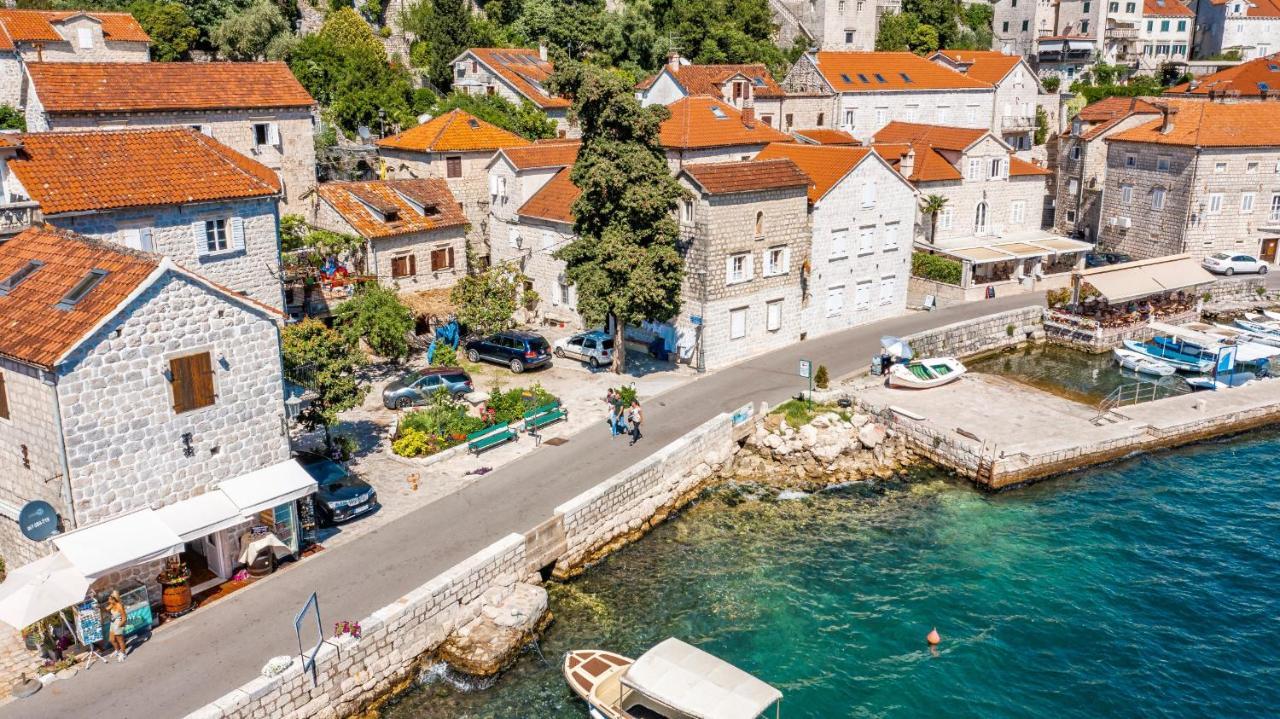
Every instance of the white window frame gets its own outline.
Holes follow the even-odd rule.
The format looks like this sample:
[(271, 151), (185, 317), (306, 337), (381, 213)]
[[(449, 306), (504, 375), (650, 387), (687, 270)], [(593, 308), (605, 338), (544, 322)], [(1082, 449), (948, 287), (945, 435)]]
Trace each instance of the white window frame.
[(765, 250), (764, 255), (764, 276), (774, 276), (786, 274), (789, 269), (789, 249), (785, 246), (775, 246)]
[(1159, 187), (1155, 187), (1152, 191), (1152, 197), (1151, 206), (1153, 210), (1161, 210), (1164, 208), (1166, 199), (1166, 192), (1165, 188)]
[(1223, 201), (1223, 193), (1210, 193), (1208, 196), (1208, 205), (1207, 214), (1212, 215), (1216, 215), (1222, 213)]
[(1130, 184), (1121, 184), (1121, 199), (1123, 204), (1128, 205), (1132, 203), (1133, 193), (1133, 186)]
[(841, 284), (827, 287), (826, 310), (825, 317), (834, 317), (839, 315), (843, 312), (844, 306), (844, 295), (845, 285)]
[(1025, 221), (1025, 201), (1021, 200), (1016, 200), (1010, 203), (1010, 220), (1012, 224), (1019, 225)]
[(82, 27), (77, 29), (78, 43), (79, 49), (92, 49), (94, 46), (92, 28)]
[(831, 231), (831, 245), (829, 259), (834, 260), (843, 259), (849, 256), (848, 242), (849, 228), (838, 228)]
[(766, 331), (771, 332), (776, 332), (780, 330), (781, 326), (783, 303), (783, 299), (777, 299), (766, 302)]
[(1224, 174), (1227, 170), (1227, 162), (1215, 162), (1214, 169), (1214, 174)]
[(884, 306), (892, 304), (894, 295), (896, 291), (897, 282), (895, 274), (880, 277), (879, 290), (879, 305)]
[(1240, 212), (1243, 214), (1251, 214), (1254, 208), (1256, 193), (1252, 192), (1246, 192), (1241, 194)]
[(968, 169), (966, 179), (971, 180), (979, 179), (982, 167), (982, 160), (979, 158), (969, 158)]
[(869, 208), (875, 206), (877, 198), (877, 185), (873, 182), (869, 181), (862, 185), (861, 200), (861, 204), (863, 208)]
[(952, 227), (954, 214), (952, 206), (944, 206), (938, 214), (938, 223), (937, 228), (940, 230), (950, 230)]
[(1157, 157), (1156, 170), (1162, 172), (1167, 172), (1171, 171), (1171, 156), (1167, 155), (1160, 155)]
[(749, 281), (752, 276), (752, 253), (736, 253), (727, 257), (726, 264), (726, 285), (738, 284)]
[(899, 249), (898, 233), (900, 228), (900, 222), (887, 222), (883, 227), (881, 247), (883, 251), (891, 251)]
[(871, 304), (871, 294), (872, 280), (864, 280), (858, 282), (855, 286), (854, 310), (865, 310), (870, 308)]
[(858, 245), (857, 254), (861, 255), (872, 254), (875, 250), (875, 235), (876, 225), (867, 225), (859, 227)]
[(733, 308), (729, 310), (729, 338), (731, 341), (745, 338), (747, 331), (748, 307)]
[(1126, 153), (1124, 163), (1125, 167), (1133, 168), (1137, 166), (1137, 155), (1132, 153)]

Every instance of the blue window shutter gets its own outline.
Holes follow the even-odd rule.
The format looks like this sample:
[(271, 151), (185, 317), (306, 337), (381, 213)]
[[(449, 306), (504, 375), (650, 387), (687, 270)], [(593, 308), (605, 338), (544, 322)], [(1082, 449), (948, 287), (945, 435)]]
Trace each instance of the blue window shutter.
[(148, 252), (154, 252), (154, 246), (152, 228), (145, 227), (139, 229), (139, 235), (141, 250)]
[(232, 217), (230, 221), (231, 243), (234, 250), (240, 251), (245, 249), (245, 243), (243, 218), (239, 217)]
[(205, 221), (196, 221), (192, 223), (192, 236), (195, 243), (196, 251), (197, 256), (202, 256), (208, 254), (208, 247), (205, 232)]

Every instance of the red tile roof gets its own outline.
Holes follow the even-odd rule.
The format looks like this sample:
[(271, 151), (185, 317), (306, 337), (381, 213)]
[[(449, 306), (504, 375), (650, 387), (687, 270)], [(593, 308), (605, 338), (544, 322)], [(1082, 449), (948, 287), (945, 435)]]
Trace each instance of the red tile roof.
[(1108, 140), (1126, 141), (1162, 145), (1201, 147), (1280, 147), (1280, 109), (1270, 103), (1226, 103), (1170, 100), (1160, 103), (1176, 111), (1171, 120), (1173, 127), (1169, 132), (1162, 132), (1163, 117), (1110, 136)]
[[(1253, 18), (1280, 18), (1280, 0), (1251, 0), (1246, 6), (1246, 16)], [(1224, 3), (1229, 0), (1223, 0)]]
[(573, 224), (572, 206), (581, 194), (570, 178), (572, 165), (560, 170), (519, 209), (517, 214), (526, 217), (548, 220), (568, 224)]
[(542, 60), (537, 49), (511, 48), (472, 48), (467, 51), (501, 77), (519, 93), (541, 108), (545, 109), (569, 107), (571, 103), (568, 99), (552, 96), (544, 89), (543, 84), (554, 71), (554, 66), (549, 62)]
[(746, 162), (741, 161), (689, 164), (682, 171), (687, 175), (708, 194), (714, 195), (733, 194), (791, 188), (809, 188), (813, 183), (809, 176), (790, 158), (780, 158)]
[(660, 141), (666, 149), (691, 149), (747, 145), (761, 145), (773, 142), (784, 142), (790, 140), (788, 136), (758, 121), (751, 127), (745, 126), (740, 112), (732, 106), (714, 98), (703, 96), (691, 96), (667, 106), (672, 116), (662, 123), (660, 130)]
[(1052, 175), (1051, 171), (1044, 167), (1022, 159), (1012, 155), (1009, 160), (1008, 174), (1015, 177), (1020, 176), (1043, 176)]
[[(316, 187), (320, 197), (335, 209), (361, 236), (371, 239), (397, 236), (465, 225), (467, 221), (445, 180), (437, 178), (324, 183)], [(394, 216), (387, 220), (386, 213)]]
[(1144, 0), (1143, 16), (1176, 17), (1183, 17), (1187, 18), (1194, 17), (1195, 13), (1190, 9), (1177, 0)]
[[(108, 318), (161, 266), (162, 258), (158, 255), (135, 251), (113, 243), (93, 239), (45, 226), (31, 228), (0, 244), (0, 282), (35, 260), (44, 264), (0, 298), (0, 354), (36, 366), (52, 369), (61, 357), (74, 348), (102, 321)], [(70, 290), (95, 269), (106, 271), (106, 275), (83, 298), (67, 309), (59, 309), (58, 304)]]
[(835, 129), (815, 128), (792, 131), (799, 139), (806, 140), (819, 145), (834, 145), (857, 146), (862, 143), (846, 131)]
[(242, 62), (51, 63), (26, 64), (39, 101), (47, 113), (65, 113), (311, 107), (315, 102), (283, 62)]
[[(984, 130), (894, 122), (877, 133), (872, 149), (897, 169), (909, 151), (914, 153), (912, 171), (908, 179), (913, 182), (929, 182), (963, 180), (963, 174), (942, 151), (957, 153), (965, 150), (988, 132)], [(1051, 175), (1048, 170), (1018, 158), (1009, 152), (1009, 176)]]
[(990, 132), (988, 130), (896, 121), (892, 121), (874, 135), (873, 141), (877, 143), (909, 143), (920, 142), (941, 149), (963, 151)]
[(955, 64), (968, 66), (967, 70), (963, 70), (964, 74), (975, 79), (994, 84), (1004, 79), (1021, 61), (1021, 56), (1009, 55), (996, 51), (985, 51), (945, 49), (937, 52), (933, 57), (941, 56)]
[(39, 202), (45, 215), (72, 212), (274, 196), (282, 189), (273, 171), (200, 133), (185, 127), (141, 130), (33, 133), (22, 136), (22, 148), (7, 165), (33, 200)]
[(116, 42), (132, 42), (149, 43), (151, 39), (130, 13), (87, 11), (55, 11), (0, 9), (0, 49), (13, 49), (13, 42), (67, 42), (52, 25), (82, 14), (99, 21), (105, 40)]
[(786, 158), (795, 163), (812, 181), (809, 187), (808, 194), (810, 202), (817, 202), (856, 167), (872, 150), (861, 147), (805, 145), (790, 143), (776, 143), (768, 146), (754, 158), (756, 162)]
[(1244, 97), (1261, 97), (1264, 85), (1270, 94), (1280, 93), (1280, 52), (1269, 56), (1255, 59), (1197, 79), (1193, 88), (1190, 83), (1185, 83), (1169, 88), (1164, 92), (1164, 96), (1175, 96), (1206, 97), (1212, 94), (1232, 93)]
[[(1080, 134), (1082, 139), (1091, 140), (1108, 131), (1122, 121), (1134, 115), (1151, 114), (1159, 114), (1159, 109), (1150, 102), (1142, 98), (1112, 96), (1082, 108), (1076, 117), (1090, 126)], [(1070, 128), (1064, 131), (1063, 136), (1069, 136), (1072, 131)]]
[[(753, 96), (761, 98), (783, 97), (786, 93), (777, 83), (766, 66), (762, 64), (714, 64), (702, 65), (681, 65), (676, 70), (668, 66), (664, 68), (688, 95), (706, 95), (716, 97), (723, 97), (722, 85), (735, 75), (743, 75), (753, 83)], [(641, 90), (651, 87), (662, 72), (641, 83)]]
[(820, 51), (813, 55), (818, 70), (836, 92), (875, 92), (950, 89), (990, 89), (992, 84), (962, 74), (909, 52)]
[(492, 152), (502, 148), (527, 146), (531, 144), (528, 140), (476, 117), (460, 109), (455, 109), (403, 132), (377, 141), (376, 145), (381, 147), (422, 152)]
[(540, 141), (528, 146), (505, 148), (499, 151), (518, 170), (568, 166), (574, 163), (581, 145), (580, 141)]

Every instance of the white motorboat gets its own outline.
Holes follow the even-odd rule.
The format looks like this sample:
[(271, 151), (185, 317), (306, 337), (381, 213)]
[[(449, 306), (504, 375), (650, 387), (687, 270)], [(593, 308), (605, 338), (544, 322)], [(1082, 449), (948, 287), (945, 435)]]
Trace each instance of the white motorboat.
[(574, 650), (566, 654), (563, 671), (572, 690), (587, 703), (593, 719), (756, 719), (771, 707), (775, 707), (774, 717), (780, 712), (781, 692), (745, 671), (675, 638), (668, 638), (634, 660), (604, 650)]
[(1166, 362), (1127, 349), (1115, 348), (1113, 352), (1120, 366), (1138, 373), (1161, 377), (1166, 377), (1174, 374), (1178, 371), (1174, 366)]
[(1185, 382), (1191, 387), (1192, 391), (1217, 390), (1238, 387), (1256, 379), (1256, 375), (1250, 372), (1236, 372), (1238, 373), (1220, 374), (1216, 376), (1208, 376), (1185, 378)]
[(1241, 328), (1222, 324), (1192, 323), (1183, 326), (1228, 340), (1233, 340), (1238, 343), (1249, 343), (1260, 344), (1280, 348), (1280, 335), (1269, 335), (1245, 330)]
[(890, 386), (903, 388), (922, 389), (940, 386), (958, 379), (968, 371), (961, 362), (953, 357), (932, 357), (894, 365), (890, 370), (888, 381)]
[(1271, 321), (1280, 322), (1280, 312), (1276, 312), (1271, 310), (1262, 310), (1261, 314)]

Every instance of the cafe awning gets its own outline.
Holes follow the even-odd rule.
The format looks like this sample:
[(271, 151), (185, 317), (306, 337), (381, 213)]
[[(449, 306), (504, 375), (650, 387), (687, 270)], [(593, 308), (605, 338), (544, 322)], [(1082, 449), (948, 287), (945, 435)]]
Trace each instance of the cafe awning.
[(967, 260), (975, 264), (980, 264), (1012, 260), (1014, 257), (1007, 253), (996, 250), (989, 247), (976, 246), (963, 248), (953, 248), (929, 247), (928, 249), (963, 260)]
[(55, 536), (52, 541), (75, 567), (85, 576), (91, 579), (97, 578), (117, 569), (158, 559), (180, 553), (184, 542), (171, 528), (159, 519), (153, 510), (146, 508)]
[(1051, 253), (1048, 250), (1033, 244), (1017, 242), (993, 245), (993, 249), (1010, 254), (1018, 258), (1040, 257)]
[(641, 656), (621, 677), (622, 684), (693, 719), (754, 719), (783, 697), (781, 692), (750, 674), (691, 645), (671, 637), (657, 645)]
[(236, 504), (223, 491), (215, 489), (204, 494), (168, 505), (156, 511), (156, 515), (185, 542), (243, 523), (245, 519)]
[(316, 481), (293, 458), (220, 483), (216, 486), (235, 504), (243, 517), (252, 517), (261, 511), (299, 499), (315, 492), (317, 487)]
[(1196, 260), (1185, 254), (1170, 256), (1106, 266), (1073, 273), (1074, 282), (1086, 282), (1094, 287), (1112, 304), (1168, 292), (1186, 289), (1213, 282), (1216, 278), (1200, 267)]
[(1045, 248), (1056, 254), (1062, 254), (1091, 251), (1094, 247), (1092, 243), (1064, 238), (1054, 238), (1052, 239), (1045, 239), (1035, 240), (1034, 244)]

